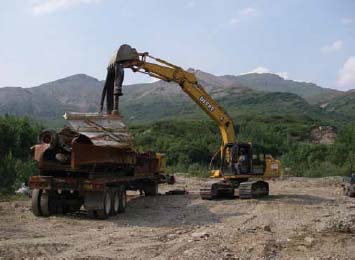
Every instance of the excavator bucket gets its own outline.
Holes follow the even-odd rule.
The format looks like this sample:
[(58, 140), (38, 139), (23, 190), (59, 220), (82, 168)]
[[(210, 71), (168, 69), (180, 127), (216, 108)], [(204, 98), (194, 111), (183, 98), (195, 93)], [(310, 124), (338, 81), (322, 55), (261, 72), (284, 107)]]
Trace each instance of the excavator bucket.
[(97, 113), (80, 113), (68, 112), (63, 116), (68, 122), (70, 127), (75, 131), (90, 138), (94, 145), (101, 146), (108, 146), (120, 148), (133, 148), (133, 137), (129, 132), (127, 126), (123, 123), (121, 115), (108, 115)]
[(114, 64), (118, 62), (131, 61), (135, 61), (139, 60), (139, 55), (136, 49), (131, 47), (130, 45), (124, 44), (125, 45), (121, 45), (119, 49), (117, 50), (111, 58), (110, 63), (109, 61), (109, 66)]

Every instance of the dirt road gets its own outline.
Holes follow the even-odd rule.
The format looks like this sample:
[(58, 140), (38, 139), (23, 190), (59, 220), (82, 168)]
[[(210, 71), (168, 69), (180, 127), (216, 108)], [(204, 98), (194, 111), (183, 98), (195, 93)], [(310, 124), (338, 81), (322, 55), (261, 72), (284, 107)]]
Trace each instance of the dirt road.
[[(271, 194), (270, 198), (259, 200), (241, 200), (203, 201), (195, 193), (203, 179), (179, 177), (176, 187), (185, 187), (192, 192), (188, 195), (145, 197), (131, 194), (126, 213), (103, 221), (87, 219), (83, 213), (70, 216), (53, 216), (49, 218), (39, 218), (32, 215), (29, 200), (10, 202), (0, 202), (0, 256), (6, 258), (34, 257), (63, 258), (101, 258), (172, 259), (232, 259), (236, 258), (247, 259), (263, 258), (280, 259), (308, 259), (320, 257), (325, 259), (344, 258), (355, 258), (355, 199), (341, 196), (340, 178), (327, 178), (317, 179), (293, 178), (270, 182)], [(172, 187), (162, 186), (161, 193)]]

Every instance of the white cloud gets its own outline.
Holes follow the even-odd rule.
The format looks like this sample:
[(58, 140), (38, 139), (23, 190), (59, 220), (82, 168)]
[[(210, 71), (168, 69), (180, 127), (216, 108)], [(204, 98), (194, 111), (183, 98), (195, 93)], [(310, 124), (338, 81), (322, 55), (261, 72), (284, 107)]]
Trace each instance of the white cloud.
[(349, 25), (349, 24), (353, 23), (353, 19), (344, 17), (344, 18), (341, 19), (341, 23), (345, 25)]
[(343, 42), (341, 40), (337, 40), (332, 43), (328, 45), (326, 45), (322, 47), (321, 47), (320, 51), (324, 54), (328, 54), (336, 52), (342, 49), (343, 45)]
[(343, 90), (347, 90), (353, 88), (355, 88), (355, 56), (352, 56), (348, 58), (338, 73), (338, 78), (337, 82), (338, 86), (342, 88)]
[(49, 14), (59, 10), (67, 9), (73, 7), (83, 4), (89, 4), (101, 2), (101, 0), (31, 0), (30, 3), (32, 12), (36, 15)]
[(260, 66), (250, 71), (245, 73), (241, 73), (240, 75), (243, 75), (253, 73), (263, 74), (264, 73), (270, 73), (275, 74), (283, 78), (284, 79), (288, 79), (289, 77), (289, 73), (287, 72), (273, 72), (269, 69), (265, 67)]
[(254, 8), (250, 7), (246, 7), (248, 8), (245, 8), (239, 11), (239, 15), (240, 14), (244, 16), (254, 16), (258, 14), (258, 10)]

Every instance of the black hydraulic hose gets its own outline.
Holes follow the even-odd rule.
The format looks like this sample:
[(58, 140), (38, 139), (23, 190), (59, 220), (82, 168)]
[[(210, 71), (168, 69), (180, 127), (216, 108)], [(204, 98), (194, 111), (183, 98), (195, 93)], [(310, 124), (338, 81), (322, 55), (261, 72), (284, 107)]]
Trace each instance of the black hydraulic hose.
[(100, 104), (99, 112), (102, 113), (104, 104), (104, 102), (107, 90), (106, 86), (106, 82), (102, 90), (102, 92)]
[(119, 96), (122, 96), (122, 86), (124, 79), (124, 69), (122, 64), (120, 63), (116, 63), (115, 66), (115, 70), (114, 89), (114, 105), (113, 110), (117, 112), (118, 112), (119, 106)]

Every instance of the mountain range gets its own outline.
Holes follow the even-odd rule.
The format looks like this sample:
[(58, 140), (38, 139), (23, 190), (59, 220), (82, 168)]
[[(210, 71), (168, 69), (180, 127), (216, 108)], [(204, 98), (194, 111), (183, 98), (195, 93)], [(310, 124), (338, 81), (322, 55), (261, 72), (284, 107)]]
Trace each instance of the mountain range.
[[(281, 115), (310, 118), (314, 120), (355, 120), (355, 90), (344, 92), (332, 89), (324, 88), (312, 83), (301, 82), (284, 79), (277, 75), (267, 73), (261, 74), (255, 73), (236, 76), (232, 75), (217, 76), (199, 70), (189, 69), (190, 72), (194, 72), (200, 83), (225, 109), (234, 118), (244, 115)], [(11, 114), (19, 116), (24, 115), (43, 120), (51, 121), (61, 118), (65, 111), (90, 112), (96, 112), (104, 82), (84, 74), (77, 74), (68, 77), (34, 87), (29, 88), (13, 87), (6, 87), (0, 88), (0, 114)], [(160, 81), (151, 83), (128, 85), (123, 86), (124, 95), (120, 98), (120, 107), (122, 115), (130, 122), (146, 122), (177, 118), (182, 119), (195, 119), (206, 117), (180, 88), (177, 84)]]

